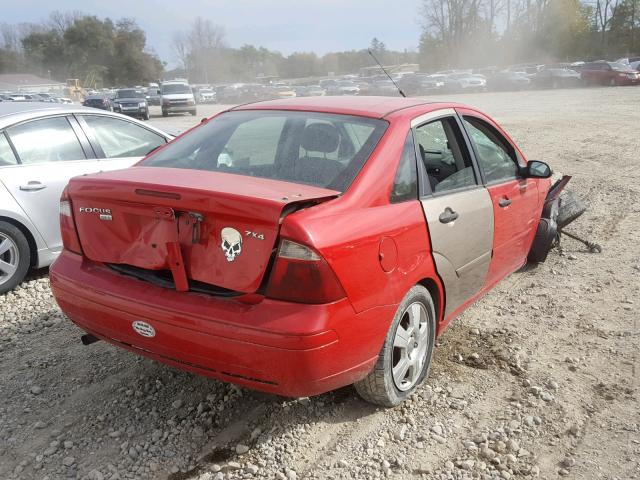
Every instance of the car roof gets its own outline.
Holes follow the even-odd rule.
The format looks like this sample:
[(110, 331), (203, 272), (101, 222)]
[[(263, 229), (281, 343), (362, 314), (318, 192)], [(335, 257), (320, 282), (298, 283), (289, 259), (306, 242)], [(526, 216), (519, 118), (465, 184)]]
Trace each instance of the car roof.
[(84, 107), (72, 105), (58, 104), (39, 102), (2, 102), (0, 105), (0, 117), (22, 113), (27, 113), (43, 111), (48, 114), (57, 112), (66, 113), (77, 111), (94, 111), (96, 110)]
[(422, 105), (429, 105), (431, 110), (456, 106), (455, 104), (426, 102), (419, 98), (414, 98), (375, 96), (322, 96), (318, 97), (306, 97), (266, 101), (246, 104), (235, 107), (230, 110), (282, 110), (309, 111), (323, 113), (332, 113), (377, 118), (383, 118), (394, 112)]
[(74, 105), (54, 104), (39, 102), (0, 102), (0, 129), (2, 129), (21, 122), (47, 116), (61, 114), (74, 114), (72, 113), (99, 115), (120, 118), (135, 123), (164, 136), (174, 136), (174, 135), (161, 130), (149, 124), (144, 123), (120, 114), (94, 108)]

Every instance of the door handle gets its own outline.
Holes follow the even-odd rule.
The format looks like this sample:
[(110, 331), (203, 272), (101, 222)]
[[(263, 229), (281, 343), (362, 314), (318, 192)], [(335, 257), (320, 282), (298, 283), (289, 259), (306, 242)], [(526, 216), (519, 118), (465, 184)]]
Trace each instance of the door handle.
[(446, 224), (454, 221), (459, 217), (458, 213), (453, 211), (450, 207), (446, 207), (444, 211), (440, 214), (439, 219), (440, 222)]
[(498, 203), (501, 208), (504, 208), (512, 204), (512, 200), (506, 197), (505, 197), (501, 199), (500, 199)]
[(22, 191), (38, 191), (43, 189), (46, 188), (46, 184), (36, 181), (30, 181), (25, 185), (20, 185), (19, 188)]

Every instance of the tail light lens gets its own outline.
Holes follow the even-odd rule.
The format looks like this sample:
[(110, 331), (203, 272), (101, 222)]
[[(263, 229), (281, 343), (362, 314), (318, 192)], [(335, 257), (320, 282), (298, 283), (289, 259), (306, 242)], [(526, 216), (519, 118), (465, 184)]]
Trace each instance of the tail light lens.
[(73, 209), (71, 200), (68, 195), (67, 188), (65, 188), (61, 196), (60, 203), (60, 223), (61, 235), (64, 248), (77, 254), (82, 254), (82, 250), (78, 236), (73, 215)]
[(346, 295), (339, 281), (328, 264), (319, 254), (309, 247), (287, 240), (281, 240), (276, 261), (267, 286), (266, 296), (273, 299), (308, 304), (319, 304), (330, 303), (345, 297)]

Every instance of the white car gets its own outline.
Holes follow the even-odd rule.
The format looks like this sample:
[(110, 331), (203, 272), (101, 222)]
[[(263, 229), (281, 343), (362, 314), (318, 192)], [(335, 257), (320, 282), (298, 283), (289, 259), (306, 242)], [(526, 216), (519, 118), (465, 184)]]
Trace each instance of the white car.
[(161, 84), (161, 101), (162, 115), (166, 118), (169, 114), (176, 113), (189, 113), (195, 116), (197, 113), (195, 98), (192, 90), (188, 83), (180, 81), (170, 81)]
[(447, 75), (444, 81), (444, 85), (445, 89), (451, 92), (483, 91), (486, 87), (486, 79), (481, 75), (466, 73), (455, 73)]
[(141, 122), (122, 115), (96, 109), (47, 103), (1, 102), (0, 107), (0, 294), (10, 290), (22, 280), (30, 267), (40, 268), (50, 265), (62, 249), (59, 224), (59, 200), (62, 192), (71, 177), (106, 170), (114, 170), (129, 167), (151, 151), (171, 140), (172, 136)]

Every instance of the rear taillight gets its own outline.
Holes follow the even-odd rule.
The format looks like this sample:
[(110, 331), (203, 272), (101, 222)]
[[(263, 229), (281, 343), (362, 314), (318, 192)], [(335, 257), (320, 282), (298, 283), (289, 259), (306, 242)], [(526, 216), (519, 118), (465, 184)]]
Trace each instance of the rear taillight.
[(266, 296), (273, 299), (308, 304), (320, 304), (333, 302), (346, 296), (341, 284), (328, 264), (319, 254), (309, 247), (287, 240), (282, 240), (279, 247), (277, 257), (269, 281), (266, 292)]
[(75, 225), (73, 214), (73, 209), (71, 200), (68, 195), (67, 188), (65, 188), (61, 196), (60, 203), (60, 223), (61, 235), (64, 248), (70, 251), (78, 254), (82, 254), (82, 250)]

